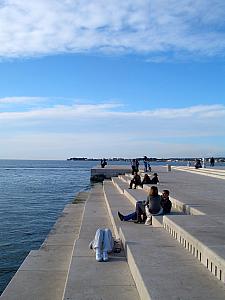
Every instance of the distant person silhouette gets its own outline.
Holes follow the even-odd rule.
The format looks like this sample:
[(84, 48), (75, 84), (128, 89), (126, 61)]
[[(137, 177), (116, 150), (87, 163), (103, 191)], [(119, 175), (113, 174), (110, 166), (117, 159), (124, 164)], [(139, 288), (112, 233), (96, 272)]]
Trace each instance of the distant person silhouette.
[(213, 167), (214, 167), (215, 161), (214, 157), (211, 157), (210, 160), (210, 166)]

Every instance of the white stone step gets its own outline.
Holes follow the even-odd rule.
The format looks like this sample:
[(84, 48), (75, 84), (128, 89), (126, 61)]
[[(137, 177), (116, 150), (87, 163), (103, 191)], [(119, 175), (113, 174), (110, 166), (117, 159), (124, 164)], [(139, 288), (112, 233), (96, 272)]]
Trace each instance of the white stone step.
[(192, 216), (188, 215), (186, 216), (165, 216), (163, 221), (163, 225), (166, 230), (185, 248), (194, 256), (215, 276), (220, 280), (225, 283), (225, 223), (224, 216), (213, 217), (207, 216)]
[[(126, 200), (123, 195), (119, 194), (112, 182), (106, 181), (104, 185), (105, 196), (108, 203), (108, 207), (115, 220), (114, 222), (125, 246), (128, 263), (140, 295), (141, 299), (147, 300), (149, 299), (153, 300), (158, 299), (162, 300), (175, 299), (225, 299), (225, 288), (223, 284), (217, 280), (189, 253), (184, 249), (172, 238), (171, 238), (163, 228), (157, 228), (150, 226), (145, 226), (141, 224), (135, 224), (132, 222), (121, 222), (117, 216), (117, 211), (123, 209), (120, 205)], [(131, 207), (133, 206), (127, 201)]]
[(79, 237), (75, 244), (72, 260), (70, 268), (64, 296), (64, 300), (87, 300), (94, 299), (113, 300), (117, 299), (124, 300), (138, 300), (140, 299), (123, 250), (120, 254), (111, 254), (108, 262), (97, 262), (95, 259), (95, 255), (94, 251), (89, 249), (89, 242), (94, 239), (95, 233), (98, 228), (110, 228), (113, 233), (113, 228), (107, 211), (102, 186), (96, 187), (96, 186), (90, 191), (90, 196), (85, 207), (84, 215)]

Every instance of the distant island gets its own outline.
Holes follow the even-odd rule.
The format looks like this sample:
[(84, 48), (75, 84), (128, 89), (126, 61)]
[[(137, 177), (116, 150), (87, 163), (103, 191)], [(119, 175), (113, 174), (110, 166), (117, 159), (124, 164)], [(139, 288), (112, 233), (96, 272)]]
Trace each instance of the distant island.
[[(191, 157), (187, 158), (148, 158), (148, 161), (153, 162), (179, 162), (188, 161), (192, 162), (196, 160), (196, 156), (195, 158)], [(100, 158), (95, 158), (77, 157), (70, 157), (72, 158), (67, 158), (68, 161), (99, 161), (102, 159)], [(129, 161), (132, 159), (124, 158), (106, 158), (107, 161)], [(214, 157), (215, 161), (218, 162), (225, 162), (225, 157)], [(145, 158), (141, 157), (137, 157), (136, 159), (140, 161), (141, 161)], [(205, 160), (208, 161), (210, 160), (210, 157), (205, 157)]]

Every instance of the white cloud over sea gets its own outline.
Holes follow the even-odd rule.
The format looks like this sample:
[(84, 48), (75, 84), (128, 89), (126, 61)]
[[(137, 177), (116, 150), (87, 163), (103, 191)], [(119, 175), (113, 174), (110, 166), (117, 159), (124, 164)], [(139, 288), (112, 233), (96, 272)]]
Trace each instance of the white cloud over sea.
[(160, 53), (172, 52), (176, 54), (186, 53), (207, 56), (224, 55), (225, 43), (225, 0), (129, 0), (125, 1), (113, 0), (95, 0), (91, 1), (83, 0), (40, 0), (36, 1), (18, 0), (5, 0), (0, 3), (0, 58), (27, 57), (60, 53), (102, 52), (107, 53), (139, 53), (149, 55), (149, 61), (161, 61), (165, 59), (160, 57)]
[[(119, 103), (82, 104), (74, 102), (68, 105), (47, 105), (48, 98), (36, 98), (21, 97), (22, 106), (18, 105), (13, 111), (7, 111), (7, 104), (0, 112), (0, 124), (1, 128), (0, 141), (2, 157), (31, 158), (65, 158), (65, 156), (78, 156), (82, 155), (90, 157), (103, 156), (126, 156), (130, 157), (143, 155), (141, 148), (155, 156), (194, 156), (224, 153), (224, 144), (225, 126), (224, 122), (225, 114), (225, 106), (220, 104), (214, 105), (202, 105), (187, 107), (152, 109), (140, 111), (128, 111), (126, 107)], [(0, 99), (0, 103), (20, 103), (19, 97), (14, 98)], [(37, 99), (40, 107), (35, 107)], [(208, 143), (208, 139), (215, 142)], [(24, 105), (25, 100), (28, 106)], [(30, 106), (33, 100), (33, 107)]]

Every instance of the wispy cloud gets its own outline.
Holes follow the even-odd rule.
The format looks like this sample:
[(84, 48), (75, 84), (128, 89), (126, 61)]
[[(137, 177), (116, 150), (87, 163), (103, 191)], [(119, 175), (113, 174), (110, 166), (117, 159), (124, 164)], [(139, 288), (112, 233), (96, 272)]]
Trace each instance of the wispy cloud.
[(30, 105), (38, 102), (42, 102), (48, 99), (49, 98), (37, 97), (3, 97), (5, 98), (0, 98), (0, 104), (30, 104)]
[[(48, 105), (48, 107), (39, 108), (37, 109), (33, 108), (29, 110), (9, 112), (0, 111), (0, 120), (15, 119), (15, 120), (20, 119), (26, 120), (27, 119), (35, 119), (39, 118), (41, 119), (50, 118), (54, 119), (59, 118), (66, 119), (78, 117), (79, 118), (103, 119), (112, 118), (122, 118), (129, 119), (135, 118), (137, 119), (146, 118), (166, 120), (170, 119), (193, 118), (200, 120), (206, 118), (206, 119), (224, 117), (225, 115), (225, 106), (220, 104), (210, 105), (201, 105), (182, 108), (162, 108), (153, 110), (133, 111), (125, 111), (123, 104), (117, 103), (98, 103), (94, 104), (83, 104), (61, 105)], [(6, 98), (0, 98), (0, 103), (8, 104), (15, 103), (19, 103), (23, 104), (26, 103), (33, 104), (37, 102), (40, 103), (48, 100), (48, 98), (28, 97), (11, 97)]]
[(224, 25), (225, 21), (225, 2), (221, 0), (171, 0), (167, 1), (159, 0), (129, 0), (125, 1), (113, 0), (106, 1), (100, 0), (89, 1), (85, 0), (41, 0), (37, 1), (17, 0), (4, 0), (0, 6), (0, 57), (26, 57), (59, 53), (97, 51), (109, 53), (134, 52), (147, 54), (152, 53), (164, 53), (168, 51), (183, 52), (207, 56), (224, 55), (225, 39)]
[[(24, 103), (36, 102), (36, 98), (23, 97), (1, 98), (0, 102), (5, 103), (5, 111), (0, 111), (0, 124), (1, 130), (0, 135), (1, 153), (2, 157), (15, 158), (64, 158), (72, 155), (97, 156), (138, 156), (143, 155), (139, 150), (150, 151), (152, 156), (199, 156), (200, 154), (223, 153), (225, 148), (224, 140), (225, 130), (224, 118), (225, 114), (225, 106), (220, 104), (214, 105), (202, 105), (172, 109), (168, 108), (138, 111), (130, 111), (130, 108), (118, 103), (100, 103), (84, 104), (73, 103), (66, 105), (56, 105), (46, 98), (38, 98), (39, 102), (38, 108), (34, 105), (28, 108)], [(14, 102), (19, 103), (13, 111), (7, 111), (7, 106)], [(218, 142), (205, 142), (214, 140)]]

